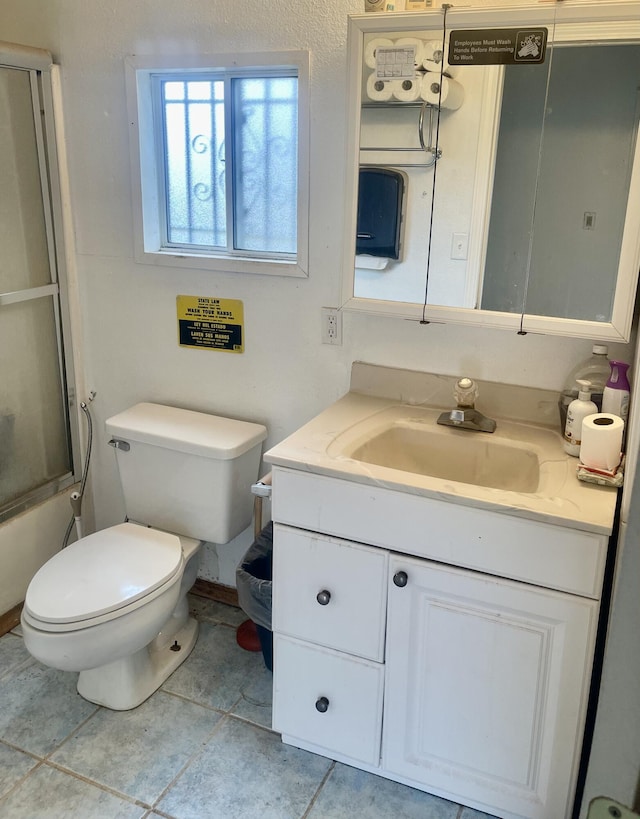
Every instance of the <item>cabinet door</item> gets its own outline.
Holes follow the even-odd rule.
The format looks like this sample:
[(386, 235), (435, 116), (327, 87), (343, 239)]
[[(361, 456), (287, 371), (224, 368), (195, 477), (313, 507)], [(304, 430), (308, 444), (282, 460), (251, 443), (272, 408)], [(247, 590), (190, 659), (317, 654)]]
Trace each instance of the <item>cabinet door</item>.
[(570, 815), (590, 674), (598, 604), (593, 601), (398, 555), (391, 558), (390, 567), (383, 749), (383, 768), (413, 780), (436, 793), (500, 816), (536, 819), (560, 819)]
[(326, 749), (329, 754), (334, 752), (375, 767), (379, 764), (384, 676), (384, 666), (379, 664), (295, 640), (276, 634), (274, 638), (274, 687), (273, 728), (287, 737), (287, 741), (298, 739)]

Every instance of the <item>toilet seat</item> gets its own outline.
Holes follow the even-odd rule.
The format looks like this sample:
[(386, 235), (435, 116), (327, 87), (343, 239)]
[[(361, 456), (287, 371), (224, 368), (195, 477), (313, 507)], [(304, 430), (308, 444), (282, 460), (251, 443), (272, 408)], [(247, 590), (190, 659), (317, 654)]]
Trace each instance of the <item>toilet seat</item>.
[(177, 535), (131, 523), (124, 523), (106, 529), (81, 539), (54, 556), (37, 572), (28, 588), (24, 608), (26, 618), (35, 628), (48, 631), (73, 631), (113, 619), (141, 606), (163, 593), (175, 583), (180, 581), (184, 564), (181, 542)]

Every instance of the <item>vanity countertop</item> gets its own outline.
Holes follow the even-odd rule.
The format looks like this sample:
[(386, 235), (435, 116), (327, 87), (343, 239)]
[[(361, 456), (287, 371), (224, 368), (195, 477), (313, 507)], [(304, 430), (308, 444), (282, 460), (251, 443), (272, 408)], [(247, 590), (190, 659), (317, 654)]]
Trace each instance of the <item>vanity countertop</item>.
[(417, 422), (435, 425), (443, 405), (429, 406), (425, 402), (399, 401), (397, 396), (384, 397), (351, 391), (266, 453), (265, 459), (269, 464), (422, 496), (599, 534), (609, 535), (613, 528), (617, 490), (579, 481), (576, 474), (578, 460), (564, 453), (561, 434), (551, 425), (511, 421), (492, 415), (497, 421), (497, 431), (491, 434), (439, 427), (443, 435), (491, 437), (493, 443), (524, 447), (536, 453), (540, 466), (540, 484), (535, 492), (519, 492), (476, 485), (367, 463), (342, 454), (341, 442), (356, 442), (364, 423), (389, 416), (401, 408), (405, 416), (415, 416)]

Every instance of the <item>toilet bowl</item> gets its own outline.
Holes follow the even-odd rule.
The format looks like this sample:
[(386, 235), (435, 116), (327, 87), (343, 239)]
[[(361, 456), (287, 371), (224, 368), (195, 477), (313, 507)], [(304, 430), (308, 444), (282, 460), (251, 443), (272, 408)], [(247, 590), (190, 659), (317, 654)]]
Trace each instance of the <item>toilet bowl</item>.
[(187, 593), (196, 579), (201, 542), (227, 543), (251, 524), (252, 504), (250, 486), (257, 478), (265, 426), (163, 405), (140, 403), (105, 421), (115, 453), (128, 521), (85, 537), (55, 555), (34, 576), (28, 588), (21, 618), (25, 645), (29, 652), (44, 664), (61, 670), (79, 672), (78, 692), (89, 701), (117, 710), (132, 709), (147, 699), (186, 658), (196, 642), (198, 625), (188, 612)]
[(189, 617), (186, 595), (196, 577), (200, 541), (149, 528), (136, 523), (124, 523), (87, 536), (56, 555), (38, 571), (29, 586), (22, 615), (24, 642), (31, 654), (46, 665), (63, 670), (80, 672), (77, 689), (87, 700), (118, 710), (132, 709), (148, 698), (191, 651), (197, 639), (197, 622)]

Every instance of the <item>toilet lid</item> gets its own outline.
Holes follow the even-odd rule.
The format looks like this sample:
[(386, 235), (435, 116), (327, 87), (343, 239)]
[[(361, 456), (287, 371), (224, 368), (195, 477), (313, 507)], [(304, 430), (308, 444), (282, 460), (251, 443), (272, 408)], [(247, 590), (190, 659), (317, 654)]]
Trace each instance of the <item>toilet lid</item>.
[(55, 555), (36, 573), (27, 590), (25, 606), (29, 614), (41, 621), (53, 623), (72, 623), (111, 612), (146, 596), (180, 572), (183, 564), (181, 543), (176, 535), (130, 523), (123, 523), (82, 538)]

